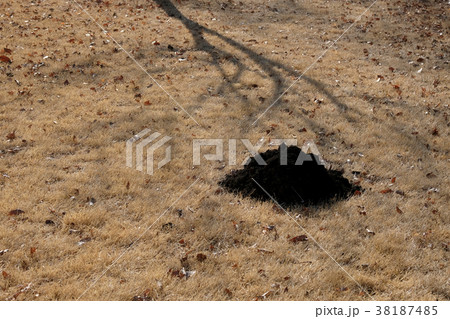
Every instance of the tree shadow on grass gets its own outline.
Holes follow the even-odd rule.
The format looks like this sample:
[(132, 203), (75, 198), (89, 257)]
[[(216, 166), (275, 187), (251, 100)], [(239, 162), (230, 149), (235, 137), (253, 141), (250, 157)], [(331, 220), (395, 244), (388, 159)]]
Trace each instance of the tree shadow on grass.
[[(229, 58), (232, 54), (211, 44), (204, 36), (209, 35), (217, 38), (246, 55), (249, 59), (261, 68), (270, 79), (274, 86), (270, 96), (263, 110), (274, 107), (281, 101), (281, 97), (285, 91), (289, 88), (284, 82), (284, 77), (281, 72), (282, 71), (298, 80), (302, 79), (312, 85), (322, 94), (328, 98), (337, 109), (346, 122), (351, 124), (358, 123), (359, 120), (367, 116), (358, 109), (352, 108), (350, 113), (350, 107), (329, 91), (324, 83), (309, 77), (296, 71), (281, 63), (268, 58), (261, 55), (242, 44), (216, 31), (202, 25), (186, 17), (171, 1), (165, 0), (154, 0), (167, 15), (180, 21), (189, 31), (193, 38), (195, 49), (207, 53), (212, 59), (212, 65), (218, 69), (221, 74), (227, 81), (218, 88), (218, 92), (221, 92), (227, 84), (237, 82), (241, 79), (245, 70), (247, 69), (246, 64), (236, 59), (231, 59), (231, 62), (237, 67), (237, 71), (230, 78), (226, 73), (220, 61)], [(392, 127), (385, 123), (379, 123), (397, 136), (412, 147), (419, 145), (426, 146), (426, 140), (409, 135), (404, 129), (398, 126)], [(243, 120), (241, 126), (246, 128), (256, 120), (261, 113)], [(320, 124), (304, 116), (303, 120), (311, 127), (319, 129)], [(243, 100), (246, 97), (240, 96)]]
[[(221, 59), (227, 59), (232, 55), (223, 49), (218, 48), (210, 43), (204, 36), (206, 34), (216, 37), (245, 54), (250, 60), (260, 67), (271, 80), (274, 86), (271, 96), (267, 104), (267, 107), (276, 105), (287, 88), (283, 80), (284, 78), (279, 70), (285, 71), (289, 75), (299, 78), (300, 77), (317, 88), (327, 97), (341, 110), (346, 110), (349, 108), (325, 88), (325, 85), (316, 80), (300, 74), (290, 68), (279, 62), (274, 61), (261, 55), (238, 42), (216, 31), (206, 27), (188, 18), (179, 11), (171, 1), (163, 0), (154, 0), (166, 13), (168, 16), (173, 17), (180, 21), (190, 32), (194, 40), (195, 49), (205, 52), (212, 58), (212, 65), (217, 68), (224, 78), (228, 78), (221, 64)], [(231, 62), (235, 64), (238, 69), (236, 73), (227, 82), (232, 83), (239, 81), (246, 69), (245, 65), (240, 61), (232, 58)], [(223, 89), (226, 83), (217, 89), (220, 93)]]

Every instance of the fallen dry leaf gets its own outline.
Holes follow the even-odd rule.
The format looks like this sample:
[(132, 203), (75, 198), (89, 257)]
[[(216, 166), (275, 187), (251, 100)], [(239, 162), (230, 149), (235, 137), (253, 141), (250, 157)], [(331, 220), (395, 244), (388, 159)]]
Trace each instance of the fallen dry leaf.
[(224, 291), (229, 297), (232, 297), (232, 292), (227, 288), (225, 288)]
[(305, 235), (299, 235), (301, 236), (297, 236), (290, 239), (291, 242), (296, 243), (303, 241), (307, 241), (308, 239), (309, 238)]
[(19, 209), (14, 209), (16, 210), (12, 210), (7, 214), (10, 216), (15, 216), (25, 213), (24, 211)]
[(17, 292), (12, 296), (7, 298), (6, 300), (14, 300), (21, 294), (27, 291), (31, 288), (32, 283), (31, 282), (26, 286), (21, 286), (19, 291)]
[(118, 76), (114, 77), (114, 82), (116, 83), (124, 80), (124, 79), (123, 75)]
[(12, 62), (11, 59), (3, 55), (2, 56), (1, 54), (0, 59), (1, 62), (10, 63)]
[(205, 261), (207, 258), (207, 256), (201, 253), (199, 253), (198, 255), (197, 253), (196, 259), (201, 262)]
[(426, 174), (426, 177), (429, 178), (434, 178), (437, 176), (432, 172), (430, 172)]
[(141, 295), (137, 295), (133, 297), (132, 301), (151, 301), (154, 299), (151, 296), (151, 292), (153, 292), (149, 289), (146, 289), (143, 294), (141, 297)]
[(6, 135), (6, 138), (9, 140), (14, 140), (16, 138), (15, 131), (12, 132)]

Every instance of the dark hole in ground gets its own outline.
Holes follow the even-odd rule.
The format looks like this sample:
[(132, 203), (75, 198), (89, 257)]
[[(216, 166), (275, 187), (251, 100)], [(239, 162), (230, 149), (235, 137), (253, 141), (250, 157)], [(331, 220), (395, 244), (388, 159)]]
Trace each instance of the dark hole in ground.
[[(279, 149), (269, 150), (252, 157), (244, 169), (233, 171), (218, 183), (228, 191), (241, 194), (245, 197), (249, 197), (260, 200), (271, 200), (264, 190), (280, 204), (286, 206), (304, 206), (325, 204), (351, 196), (356, 190), (360, 190), (359, 186), (352, 185), (339, 170), (327, 170), (324, 165), (320, 165), (320, 161), (316, 155), (303, 153), (299, 147), (282, 145)], [(267, 165), (260, 164), (262, 159)], [(283, 157), (285, 165), (282, 165)]]

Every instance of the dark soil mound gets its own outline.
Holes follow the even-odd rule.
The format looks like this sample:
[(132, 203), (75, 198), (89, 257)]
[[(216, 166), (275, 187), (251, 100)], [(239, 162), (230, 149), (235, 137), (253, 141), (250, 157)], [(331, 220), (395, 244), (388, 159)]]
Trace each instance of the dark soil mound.
[[(269, 150), (259, 155), (267, 165), (260, 165), (255, 157), (252, 157), (244, 169), (231, 172), (218, 184), (231, 192), (239, 193), (245, 196), (260, 200), (271, 200), (267, 193), (278, 201), (281, 205), (292, 206), (299, 205), (303, 206), (324, 204), (336, 200), (346, 198), (361, 188), (352, 184), (342, 176), (342, 172), (334, 170), (327, 170), (319, 161), (316, 155), (303, 153), (300, 148), (293, 146), (287, 147), (283, 144), (279, 149)], [(283, 166), (281, 155), (287, 153), (279, 152), (283, 146), (288, 154), (284, 158)]]

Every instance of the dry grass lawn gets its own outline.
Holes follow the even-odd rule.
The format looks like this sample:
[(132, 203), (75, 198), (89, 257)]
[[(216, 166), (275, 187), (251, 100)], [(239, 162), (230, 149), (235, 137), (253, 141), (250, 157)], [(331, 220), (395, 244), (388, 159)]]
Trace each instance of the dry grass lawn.
[[(12, 300), (178, 300), (449, 300), (449, 125), (449, 1), (379, 1), (358, 21), (354, 22), (372, 1), (225, 0), (220, 2), (199, 0), (158, 1), (76, 0), (99, 24), (95, 23), (72, 0), (1, 1), (0, 6), (0, 270), (0, 300)], [(203, 161), (201, 166), (192, 166), (192, 138), (248, 138), (253, 144), (265, 137), (261, 151), (269, 149), (273, 138), (296, 138), (301, 146), (305, 140), (314, 140), (325, 160), (366, 190), (360, 195), (323, 207), (296, 208), (288, 210), (304, 230), (271, 202), (259, 202), (223, 192), (216, 183), (234, 168), (224, 163)], [(125, 166), (125, 141), (145, 128), (171, 136), (173, 160), (152, 176)], [(258, 122), (252, 124), (352, 23), (356, 22)], [(305, 230), (350, 274), (351, 279), (312, 239), (294, 244), (289, 238), (305, 234)], [(242, 143), (238, 142), (238, 163), (249, 155)], [(180, 105), (176, 103), (134, 62), (139, 63)], [(133, 56), (133, 60), (113, 42), (101, 27)]]

